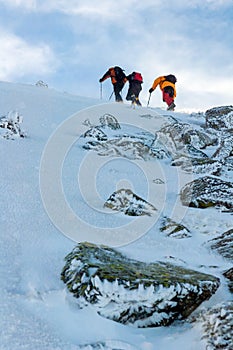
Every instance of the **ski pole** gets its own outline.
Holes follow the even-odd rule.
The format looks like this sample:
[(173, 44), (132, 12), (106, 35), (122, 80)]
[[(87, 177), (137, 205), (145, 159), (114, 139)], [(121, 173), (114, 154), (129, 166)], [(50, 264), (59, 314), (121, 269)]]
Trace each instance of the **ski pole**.
[(102, 99), (102, 83), (100, 83), (100, 99)]
[(109, 98), (109, 102), (110, 101), (113, 95), (114, 91), (113, 91), (110, 96)]
[(147, 104), (147, 108), (149, 106), (150, 98), (151, 98), (151, 94), (150, 92)]

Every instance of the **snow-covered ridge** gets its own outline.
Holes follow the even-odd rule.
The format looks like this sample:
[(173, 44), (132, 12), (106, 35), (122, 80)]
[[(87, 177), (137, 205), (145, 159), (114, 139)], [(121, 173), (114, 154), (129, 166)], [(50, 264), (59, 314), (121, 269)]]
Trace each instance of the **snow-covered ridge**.
[[(60, 273), (64, 264), (63, 258), (74, 248), (75, 243), (56, 227), (48, 215), (41, 199), (39, 178), (41, 157), (48, 141), (60, 126), (70, 117), (86, 109), (86, 118), (78, 118), (67, 135), (74, 137), (89, 130), (91, 125), (82, 125), (88, 118), (92, 126), (101, 126), (100, 130), (109, 137), (110, 133), (119, 135), (123, 129), (112, 129), (99, 123), (99, 118), (110, 113), (121, 124), (130, 120), (126, 137), (129, 145), (140, 139), (147, 148), (151, 147), (156, 133), (167, 125), (176, 123), (190, 125), (190, 130), (199, 130), (217, 140), (216, 144), (210, 145), (199, 150), (195, 139), (195, 148), (187, 147), (185, 154), (173, 159), (167, 149), (152, 149), (154, 157), (136, 159), (141, 164), (148, 165), (146, 174), (148, 181), (144, 182), (142, 174), (131, 168), (127, 157), (116, 157), (108, 152), (104, 159), (107, 165), (98, 169), (100, 176), (95, 178), (92, 164), (91, 171), (85, 174), (86, 187), (82, 188), (84, 192), (94, 179), (103, 204), (118, 187), (118, 183), (127, 182), (135, 194), (146, 199), (158, 209), (163, 198), (162, 194), (166, 193), (165, 205), (161, 213), (162, 218), (167, 218), (186, 228), (189, 235), (179, 239), (160, 230), (162, 221), (155, 222), (149, 231), (119, 249), (127, 256), (136, 260), (149, 262), (160, 261), (167, 261), (203, 272), (220, 278), (221, 283), (215, 295), (205, 302), (205, 306), (212, 308), (221, 302), (225, 302), (224, 310), (230, 307), (225, 303), (233, 298), (228, 286), (232, 278), (232, 260), (223, 258), (220, 250), (213, 250), (205, 243), (222, 236), (227, 238), (225, 233), (232, 229), (232, 215), (224, 212), (215, 207), (203, 209), (184, 207), (180, 205), (178, 192), (181, 187), (177, 177), (177, 169), (184, 175), (185, 183), (197, 178), (210, 175), (232, 183), (232, 137), (231, 128), (215, 129), (206, 124), (205, 114), (169, 113), (158, 108), (140, 108), (133, 110), (128, 104), (103, 103), (103, 101), (71, 95), (39, 86), (0, 82), (0, 117), (7, 116), (12, 110), (23, 118), (21, 126), (27, 137), (14, 137), (14, 140), (0, 137), (1, 176), (0, 189), (1, 193), (0, 250), (1, 301), (0, 306), (0, 337), (2, 350), (23, 350), (27, 349), (42, 350), (77, 350), (81, 348), (110, 350), (115, 349), (117, 343), (119, 349), (162, 350), (176, 350), (180, 348), (206, 350), (207, 338), (201, 340), (204, 330), (195, 323), (192, 328), (186, 323), (176, 323), (166, 328), (147, 329), (127, 327), (100, 316), (92, 307), (79, 308), (60, 280)], [(77, 175), (79, 168), (89, 151), (83, 147), (86, 143), (95, 139), (87, 138), (80, 138), (71, 146), (63, 165), (63, 188), (67, 201), (76, 215), (80, 215), (82, 220), (98, 226), (101, 230), (106, 225), (105, 216), (92, 193), (88, 206), (78, 190)], [(125, 224), (134, 219), (113, 211), (107, 229)], [(158, 160), (162, 166), (163, 173), (151, 172), (151, 165)], [(144, 131), (134, 139), (135, 130), (132, 120)], [(147, 196), (148, 183), (157, 193), (153, 198)], [(84, 239), (90, 232), (77, 229), (77, 237), (83, 233)], [(54, 208), (59, 209), (59, 204), (55, 197), (51, 202)], [(55, 154), (60, 154), (62, 144), (57, 143)], [(226, 317), (226, 330), (231, 324), (231, 319)], [(194, 157), (203, 153), (207, 156), (198, 160)], [(193, 155), (192, 162), (187, 158), (188, 152)], [(99, 114), (95, 113), (95, 105), (99, 105)], [(179, 204), (174, 214), (174, 203)], [(133, 147), (126, 156), (132, 156)], [(51, 178), (49, 184), (53, 185), (55, 179)], [(233, 348), (229, 339), (228, 349)], [(232, 120), (227, 117), (227, 125)], [(219, 119), (224, 121), (224, 114)], [(95, 206), (92, 211), (89, 205)], [(148, 131), (152, 131), (148, 139)], [(229, 244), (228, 251), (233, 248)], [(69, 216), (70, 224), (73, 217)], [(7, 129), (0, 128), (5, 133)], [(219, 341), (222, 334), (218, 334)]]

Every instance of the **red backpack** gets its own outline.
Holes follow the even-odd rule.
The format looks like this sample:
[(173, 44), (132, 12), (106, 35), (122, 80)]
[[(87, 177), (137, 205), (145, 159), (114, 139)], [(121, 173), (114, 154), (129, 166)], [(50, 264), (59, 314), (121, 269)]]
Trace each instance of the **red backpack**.
[(143, 79), (141, 73), (137, 72), (133, 72), (134, 76), (133, 75), (134, 78), (132, 79), (141, 83), (143, 83)]

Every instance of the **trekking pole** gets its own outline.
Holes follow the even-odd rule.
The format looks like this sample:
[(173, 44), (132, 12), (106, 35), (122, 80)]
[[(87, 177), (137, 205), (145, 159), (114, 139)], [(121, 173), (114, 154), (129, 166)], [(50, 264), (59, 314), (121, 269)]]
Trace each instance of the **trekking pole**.
[(151, 98), (151, 94), (150, 92), (147, 104), (147, 108), (149, 106), (150, 98)]
[(102, 101), (102, 83), (100, 83), (100, 98)]
[(109, 98), (109, 102), (110, 101), (113, 95), (114, 91), (114, 89)]

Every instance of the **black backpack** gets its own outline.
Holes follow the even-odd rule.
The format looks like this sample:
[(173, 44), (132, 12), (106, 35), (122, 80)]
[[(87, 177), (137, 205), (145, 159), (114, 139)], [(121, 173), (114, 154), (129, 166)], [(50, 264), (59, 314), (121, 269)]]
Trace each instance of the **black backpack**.
[(119, 81), (125, 80), (124, 79), (126, 76), (123, 70), (123, 69), (118, 66), (115, 66), (114, 68), (116, 80)]
[(177, 80), (175, 76), (171, 74), (170, 74), (166, 76), (165, 75), (165, 80), (170, 82), (174, 84), (178, 81)]

